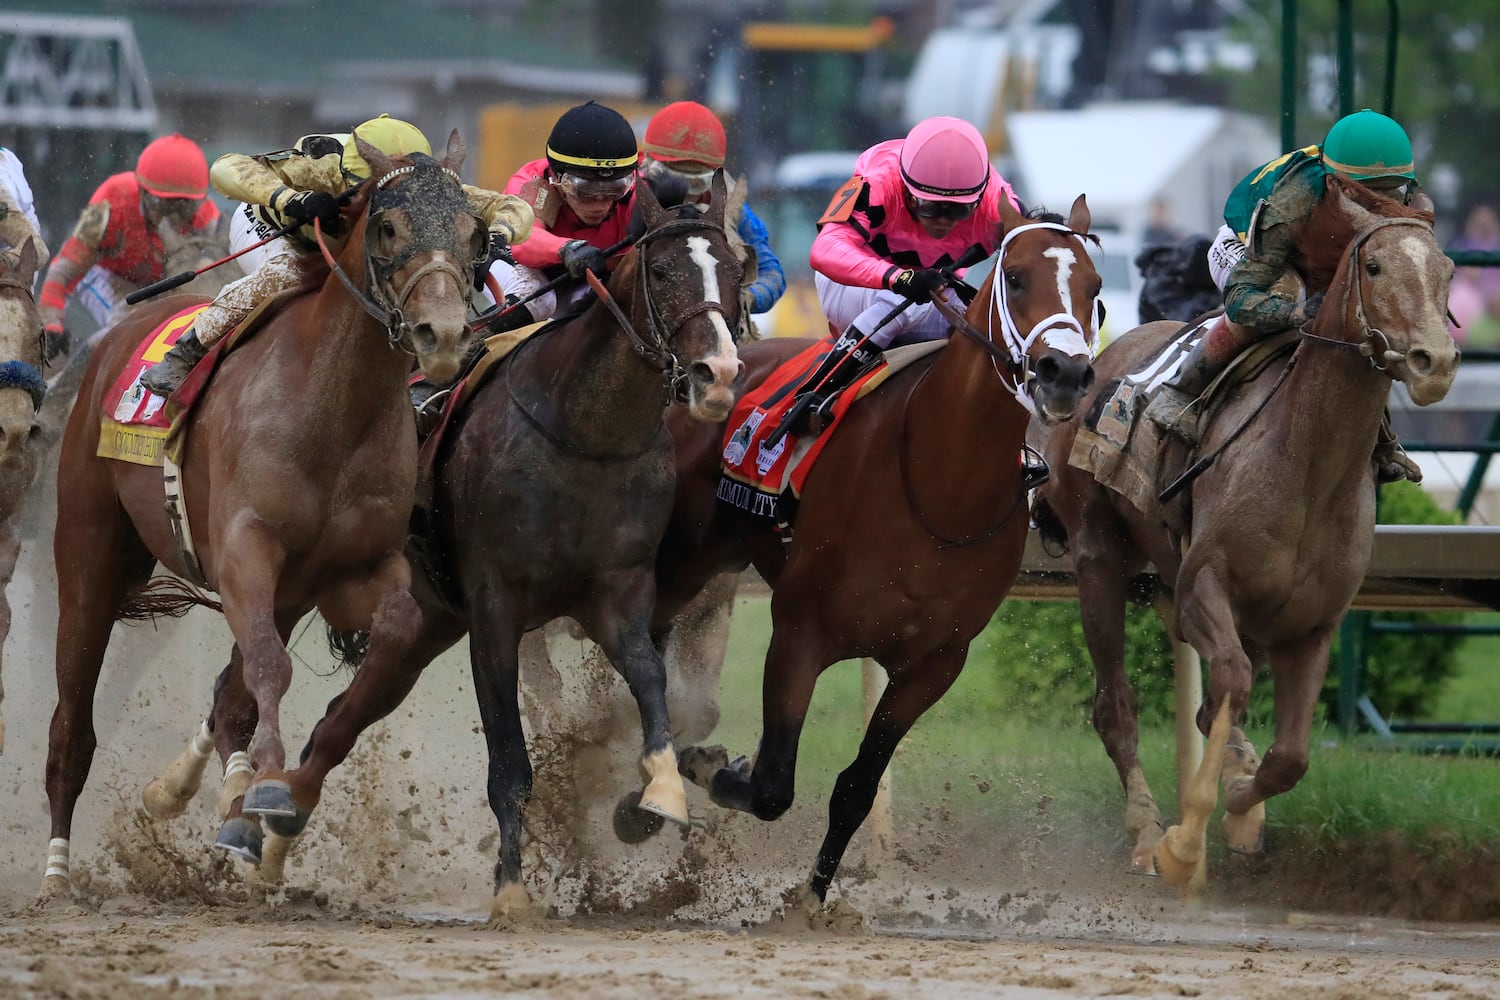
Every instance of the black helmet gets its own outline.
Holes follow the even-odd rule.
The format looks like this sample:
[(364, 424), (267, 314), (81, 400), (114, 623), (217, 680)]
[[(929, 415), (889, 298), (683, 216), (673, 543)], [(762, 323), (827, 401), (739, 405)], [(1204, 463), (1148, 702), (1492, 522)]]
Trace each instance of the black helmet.
[(619, 112), (590, 100), (565, 112), (554, 125), (547, 143), (546, 156), (553, 173), (584, 173), (602, 180), (608, 180), (632, 173), (637, 169), (638, 147), (636, 134), (628, 121)]

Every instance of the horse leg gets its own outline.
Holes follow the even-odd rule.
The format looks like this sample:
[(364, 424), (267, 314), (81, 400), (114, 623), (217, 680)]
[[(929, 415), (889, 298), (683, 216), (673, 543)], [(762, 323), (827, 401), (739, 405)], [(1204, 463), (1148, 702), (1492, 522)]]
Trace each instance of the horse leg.
[(738, 574), (726, 573), (715, 577), (699, 595), (673, 619), (667, 629), (653, 638), (667, 668), (668, 699), (676, 742), (685, 744), (696, 743), (708, 737), (717, 725), (720, 714), (719, 700), (720, 678), (726, 652), (738, 581)]
[(829, 825), (806, 890), (821, 905), (853, 835), (869, 814), (881, 781), (895, 750), (917, 719), (947, 692), (964, 666), (968, 645), (939, 648), (917, 664), (909, 664), (894, 672), (873, 713), (854, 762), (838, 776), (829, 803)]
[(1225, 814), (1222, 828), (1231, 848), (1249, 852), (1260, 850), (1265, 800), (1289, 790), (1297, 784), (1309, 766), (1308, 745), (1318, 697), (1325, 678), (1330, 647), (1335, 633), (1330, 630), (1269, 651), (1273, 683), (1275, 737), (1259, 765), (1234, 775), (1225, 782)]
[(666, 696), (667, 683), (665, 666), (648, 633), (654, 590), (650, 570), (616, 577), (611, 588), (583, 624), (628, 685), (641, 717), (643, 744), (640, 766), (646, 785), (634, 807), (685, 826), (688, 822), (687, 803), (674, 747)]
[[(1178, 576), (1178, 626), (1183, 638), (1210, 661), (1208, 694), (1199, 714), (1200, 729), (1212, 717), (1204, 759), (1189, 786), (1179, 791), (1183, 821), (1166, 832), (1153, 857), (1161, 874), (1175, 885), (1189, 884), (1204, 854), (1206, 824), (1217, 802), (1219, 773), (1222, 767), (1233, 721), (1245, 716), (1252, 679), (1252, 665), (1241, 643), (1228, 597), (1211, 566), (1202, 566), (1190, 575), (1186, 569)], [(1180, 584), (1190, 578), (1189, 586)]]
[(71, 824), (76, 802), (84, 787), (97, 743), (93, 722), (93, 704), (104, 655), (114, 620), (129, 590), (148, 579), (154, 560), (136, 536), (123, 509), (116, 502), (105, 471), (91, 458), (70, 463), (64, 456), (58, 476), (69, 487), (59, 496), (58, 521), (70, 529), (54, 533), (54, 550), (58, 580), (58, 623), (56, 649), (57, 705), (50, 723), (46, 783), (51, 815), (51, 833), (42, 899), (66, 893), (70, 886), (69, 857)]
[(1125, 669), (1124, 652), (1127, 579), (1123, 560), (1116, 555), (1119, 545), (1092, 544), (1080, 537), (1075, 562), (1082, 627), (1095, 672), (1096, 688), (1092, 716), (1093, 725), (1114, 765), (1126, 797), (1124, 825), (1133, 845), (1131, 860), (1133, 871), (1153, 874), (1152, 855), (1163, 834), (1162, 818), (1138, 760), (1138, 703)]
[[(14, 514), (0, 525), (0, 679), (3, 679), (3, 648), (12, 625), (12, 612), (7, 593), (20, 552), (21, 541), (17, 518)], [(5, 733), (4, 719), (0, 717), (0, 752), (3, 752)], [(0, 703), (3, 703), (3, 682), (0, 682)]]
[[(799, 740), (817, 678), (829, 664), (828, 654), (814, 642), (811, 623), (776, 623), (767, 654), (763, 687), (763, 734), (749, 775), (732, 765), (715, 771), (709, 784), (710, 798), (719, 805), (752, 813), (762, 820), (772, 821), (783, 815), (793, 802), (795, 791), (795, 770)], [(773, 595), (773, 621), (780, 598), (786, 591), (780, 590)]]
[[(152, 780), (143, 791), (143, 804), (149, 816), (159, 820), (175, 818), (184, 812), (187, 805), (200, 789), (202, 777), (212, 753), (221, 742), (215, 735), (215, 714), (219, 708), (220, 694), (230, 675), (240, 670), (240, 656), (236, 645), (232, 650), (230, 663), (220, 672), (214, 687), (214, 705), (209, 716), (204, 719), (184, 750), (160, 776)], [(225, 765), (226, 788), (232, 769), (249, 773), (248, 757), (242, 751), (238, 755), (246, 760), (242, 766), (231, 759), (235, 751), (220, 751)], [(226, 812), (221, 797), (220, 817)]]

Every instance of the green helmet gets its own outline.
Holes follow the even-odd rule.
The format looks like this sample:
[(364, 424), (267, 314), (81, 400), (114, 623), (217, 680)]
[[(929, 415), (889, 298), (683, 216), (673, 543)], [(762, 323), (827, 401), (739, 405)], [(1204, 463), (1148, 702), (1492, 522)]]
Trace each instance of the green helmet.
[(1414, 178), (1414, 166), (1411, 142), (1401, 125), (1391, 118), (1368, 108), (1341, 118), (1331, 127), (1322, 146), (1322, 155), (1325, 166), (1355, 181), (1364, 181), (1387, 177)]

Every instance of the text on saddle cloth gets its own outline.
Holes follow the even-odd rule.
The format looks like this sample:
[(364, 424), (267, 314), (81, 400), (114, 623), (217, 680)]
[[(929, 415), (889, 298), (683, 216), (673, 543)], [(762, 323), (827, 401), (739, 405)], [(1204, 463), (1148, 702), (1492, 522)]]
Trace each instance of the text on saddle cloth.
[(176, 313), (154, 329), (137, 347), (102, 402), (100, 442), (96, 454), (101, 457), (150, 466), (160, 466), (171, 422), (165, 399), (144, 388), (140, 383), (141, 375), (164, 357), (182, 335), (188, 331), (206, 304), (194, 306)]

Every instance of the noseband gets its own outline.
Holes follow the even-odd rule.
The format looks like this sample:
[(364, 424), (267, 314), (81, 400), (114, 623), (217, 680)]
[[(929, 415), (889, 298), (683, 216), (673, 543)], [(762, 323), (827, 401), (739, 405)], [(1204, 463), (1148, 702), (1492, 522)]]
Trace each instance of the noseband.
[[(369, 294), (357, 287), (337, 263), (325, 242), (320, 221), (314, 220), (315, 237), (323, 257), (357, 303), (386, 328), (389, 346), (414, 354), (408, 343), (413, 328), (404, 315), (403, 308), (419, 281), (433, 273), (444, 273), (451, 276), (469, 304), (473, 295), (473, 285), (451, 261), (451, 254), (429, 237), (415, 237), (394, 257), (381, 257), (373, 252), (368, 235), (370, 222), (389, 207), (372, 205), (366, 211), (365, 264)], [(461, 180), (455, 171), (436, 163), (407, 165), (393, 169), (374, 181), (373, 201), (397, 178), (416, 173), (423, 180), (447, 177), (462, 190)], [(393, 295), (389, 286), (396, 273), (417, 254), (436, 249), (440, 256), (415, 270)]]
[(664, 383), (671, 399), (680, 401), (686, 398), (687, 375), (669, 344), (689, 320), (706, 313), (717, 312), (728, 322), (722, 303), (703, 300), (684, 310), (668, 323), (651, 294), (644, 258), (647, 249), (653, 242), (696, 232), (712, 232), (723, 238), (724, 229), (704, 217), (673, 220), (645, 233), (636, 241), (638, 286), (637, 296), (645, 309), (650, 339), (643, 338), (599, 278), (590, 271), (586, 272), (587, 282), (609, 311), (633, 345), (635, 354), (649, 366), (664, 373)]
[(1326, 337), (1312, 333), (1305, 323), (1299, 330), (1300, 335), (1307, 340), (1356, 350), (1369, 361), (1372, 368), (1394, 378), (1389, 366), (1403, 362), (1405, 355), (1392, 349), (1389, 337), (1380, 329), (1371, 325), (1367, 318), (1363, 291), (1364, 281), (1361, 253), (1365, 243), (1377, 232), (1388, 227), (1400, 225), (1418, 226), (1430, 233), (1430, 227), (1420, 219), (1402, 217), (1381, 219), (1357, 235), (1350, 245), (1347, 272), (1352, 275), (1352, 280), (1346, 282), (1339, 315), (1347, 315), (1351, 294), (1354, 300), (1354, 316), (1359, 334), (1359, 340), (1345, 340)]

